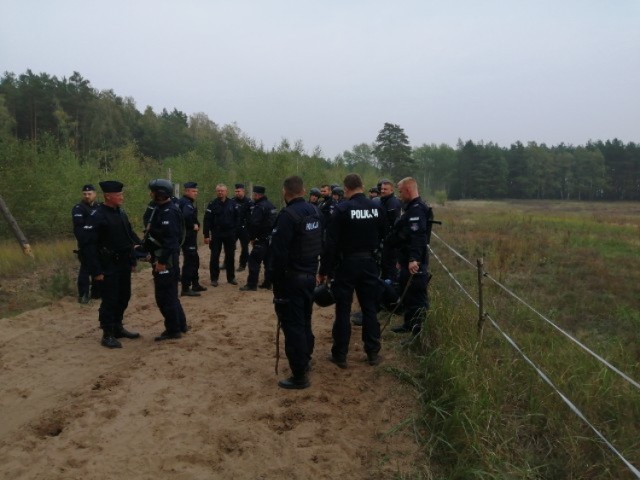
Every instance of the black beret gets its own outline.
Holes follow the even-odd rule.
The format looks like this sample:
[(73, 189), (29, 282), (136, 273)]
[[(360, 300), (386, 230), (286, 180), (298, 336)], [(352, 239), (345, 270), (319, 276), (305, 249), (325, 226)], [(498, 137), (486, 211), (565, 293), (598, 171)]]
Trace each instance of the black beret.
[(114, 180), (105, 181), (99, 182), (101, 188), (103, 193), (117, 193), (122, 192), (123, 187), (123, 183)]
[(264, 186), (255, 185), (252, 189), (252, 192), (256, 193), (263, 194), (267, 191), (266, 190)]
[(188, 188), (198, 188), (198, 184), (195, 182), (186, 182), (183, 184), (183, 188), (187, 189)]
[(93, 184), (87, 184), (82, 187), (82, 191), (94, 191), (96, 190)]
[(241, 183), (236, 183), (235, 185), (235, 189), (244, 189), (245, 187), (245, 185)]

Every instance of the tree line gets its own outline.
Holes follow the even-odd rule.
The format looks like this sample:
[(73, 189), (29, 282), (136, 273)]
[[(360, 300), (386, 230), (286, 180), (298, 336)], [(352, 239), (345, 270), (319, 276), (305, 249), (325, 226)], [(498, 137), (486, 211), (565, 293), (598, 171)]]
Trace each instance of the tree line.
[(427, 197), (434, 194), (451, 199), (498, 199), (502, 198), (604, 200), (640, 200), (640, 145), (615, 139), (591, 142), (584, 146), (549, 145), (517, 142), (506, 149), (493, 143), (461, 141), (454, 147), (443, 144), (413, 147), (401, 126), (386, 122), (373, 142), (358, 144), (334, 158), (326, 158), (319, 146), (308, 152), (300, 139), (292, 142), (283, 138), (278, 145), (268, 148), (249, 137), (236, 125), (219, 125), (203, 113), (187, 114), (175, 108), (157, 113), (149, 106), (140, 112), (132, 98), (123, 98), (111, 90), (97, 90), (78, 72), (62, 78), (28, 70), (23, 74), (4, 73), (0, 79), (0, 192), (27, 232), (61, 234), (67, 232), (67, 208), (76, 201), (80, 185), (118, 177), (130, 185), (131, 209), (146, 204), (146, 184), (150, 178), (172, 176), (175, 182), (202, 181), (204, 198), (213, 193), (213, 182), (259, 182), (266, 186), (277, 203), (282, 179), (293, 173), (301, 173), (309, 186), (339, 182), (349, 170), (360, 173), (368, 186), (374, 186), (381, 177), (397, 180), (408, 175), (416, 177)]

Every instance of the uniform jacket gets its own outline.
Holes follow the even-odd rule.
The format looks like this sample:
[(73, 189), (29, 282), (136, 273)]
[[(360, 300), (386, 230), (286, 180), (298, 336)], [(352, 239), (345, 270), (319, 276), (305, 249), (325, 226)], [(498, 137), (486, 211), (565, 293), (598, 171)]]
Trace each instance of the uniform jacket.
[(230, 236), (235, 236), (239, 226), (240, 218), (238, 205), (233, 199), (227, 198), (224, 202), (217, 198), (209, 203), (205, 211), (203, 222), (203, 233), (205, 239), (213, 236), (221, 237)]
[(419, 196), (409, 202), (406, 206), (402, 214), (387, 238), (386, 242), (391, 246), (399, 248), (399, 253), (398, 260), (401, 265), (406, 265), (412, 261), (416, 261), (421, 264), (428, 263), (428, 251), (427, 249), (429, 234), (433, 217), (432, 210)]
[(270, 237), (275, 221), (277, 209), (275, 207), (266, 196), (255, 201), (254, 204), (249, 221), (248, 228), (249, 239), (257, 241), (266, 241)]
[(355, 254), (372, 254), (377, 249), (385, 231), (386, 224), (381, 206), (367, 198), (363, 193), (353, 194), (350, 199), (337, 205), (327, 228), (326, 242), (321, 261), (319, 274), (331, 276), (338, 261), (343, 257)]

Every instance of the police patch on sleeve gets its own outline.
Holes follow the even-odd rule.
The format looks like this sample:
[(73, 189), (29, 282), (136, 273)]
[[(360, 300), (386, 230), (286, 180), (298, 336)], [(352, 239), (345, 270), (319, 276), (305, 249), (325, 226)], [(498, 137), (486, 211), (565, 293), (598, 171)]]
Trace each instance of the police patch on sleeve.
[(410, 229), (415, 232), (419, 230), (419, 224), (417, 223), (411, 223), (410, 225)]

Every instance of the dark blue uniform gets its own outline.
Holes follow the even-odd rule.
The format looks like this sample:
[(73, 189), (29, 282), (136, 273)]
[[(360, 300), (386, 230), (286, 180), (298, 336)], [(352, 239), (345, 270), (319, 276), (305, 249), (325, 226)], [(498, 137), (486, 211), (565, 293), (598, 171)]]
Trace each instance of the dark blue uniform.
[(199, 229), (198, 212), (197, 207), (192, 199), (184, 195), (178, 202), (178, 206), (180, 209), (184, 220), (185, 234), (184, 241), (182, 245), (183, 261), (181, 276), (181, 281), (183, 292), (199, 285), (199, 275), (198, 273), (200, 262), (197, 243), (197, 236), (198, 230), (193, 230), (196, 225)]
[(285, 337), (285, 350), (293, 377), (302, 377), (306, 373), (314, 348), (314, 337), (311, 326), (312, 306), (312, 299), (322, 240), (322, 227), (321, 214), (316, 207), (305, 201), (301, 196), (290, 201), (278, 216), (271, 240), (270, 250), (275, 309)]
[(99, 282), (94, 282), (90, 281), (90, 275), (86, 257), (86, 253), (82, 245), (83, 237), (85, 234), (85, 228), (88, 218), (99, 205), (96, 203), (88, 204), (84, 202), (80, 202), (73, 207), (71, 212), (74, 232), (74, 235), (77, 241), (77, 253), (80, 264), (77, 280), (77, 285), (79, 300), (84, 303), (88, 302), (89, 297), (96, 299), (100, 297), (100, 289)]
[(181, 211), (175, 203), (169, 201), (163, 204), (156, 205), (155, 210), (150, 219), (147, 241), (144, 246), (151, 254), (153, 264), (158, 263), (166, 265), (166, 270), (158, 272), (154, 269), (153, 273), (155, 296), (156, 303), (164, 319), (165, 333), (174, 334), (187, 331), (186, 317), (178, 296), (178, 285), (180, 277), (179, 261), (180, 245), (183, 240), (184, 230), (184, 225)]
[(237, 239), (239, 240), (241, 249), (239, 260), (239, 269), (243, 270), (246, 268), (249, 254), (249, 235), (248, 226), (254, 204), (251, 199), (245, 195), (242, 199), (235, 197), (234, 201), (237, 203), (239, 211), (239, 227), (237, 231)]
[[(397, 248), (383, 243), (381, 265), (381, 278), (390, 280), (394, 283), (398, 281), (398, 272), (397, 268), (398, 254)], [(382, 205), (386, 221), (386, 226), (385, 237), (390, 233), (395, 223), (401, 214), (402, 204), (399, 199), (392, 194), (384, 197), (380, 197), (380, 204)]]
[[(400, 265), (399, 283), (401, 293), (407, 289), (403, 300), (404, 310), (404, 323), (403, 327), (405, 331), (412, 331), (415, 335), (419, 332), (429, 306), (427, 287), (430, 277), (428, 270), (429, 261), (427, 244), (429, 240), (433, 215), (432, 210), (419, 196), (408, 203), (386, 241), (391, 246), (398, 248), (398, 261)], [(414, 260), (419, 263), (419, 272), (411, 276), (407, 265)], [(411, 282), (407, 288), (408, 281)]]
[(322, 257), (319, 273), (334, 278), (333, 291), (336, 303), (336, 310), (333, 328), (333, 343), (332, 352), (333, 358), (340, 362), (346, 362), (351, 332), (351, 325), (349, 321), (354, 289), (363, 312), (363, 322), (362, 337), (365, 351), (371, 361), (380, 351), (380, 327), (376, 315), (376, 308), (379, 285), (378, 281), (379, 271), (373, 252), (378, 248), (385, 226), (383, 212), (378, 204), (365, 197), (364, 193), (356, 193), (348, 200), (337, 205), (329, 223), (326, 236), (326, 243)]
[[(275, 221), (277, 210), (273, 204), (265, 196), (255, 200), (248, 226), (248, 234), (253, 246), (248, 259), (248, 266), (249, 270), (247, 280), (247, 287), (253, 289), (257, 288), (259, 274), (262, 262), (267, 266), (268, 260), (268, 249), (272, 231)], [(270, 272), (266, 267), (263, 287), (271, 288)]]
[(209, 203), (204, 214), (203, 225), (204, 232), (203, 233), (205, 239), (210, 238), (209, 248), (211, 249), (210, 266), (210, 280), (217, 283), (220, 272), (219, 258), (223, 248), (225, 256), (225, 268), (227, 281), (235, 283), (234, 260), (236, 239), (240, 219), (238, 205), (234, 200), (227, 198), (224, 202), (217, 198)]
[(104, 277), (101, 287), (102, 300), (99, 310), (99, 322), (106, 336), (112, 336), (118, 330), (122, 328), (123, 322), (123, 316), (131, 296), (131, 274), (136, 262), (133, 256), (133, 248), (142, 242), (133, 231), (125, 211), (118, 207), (114, 208), (100, 204), (88, 218), (85, 228), (82, 242), (90, 274), (94, 277), (103, 273)]

